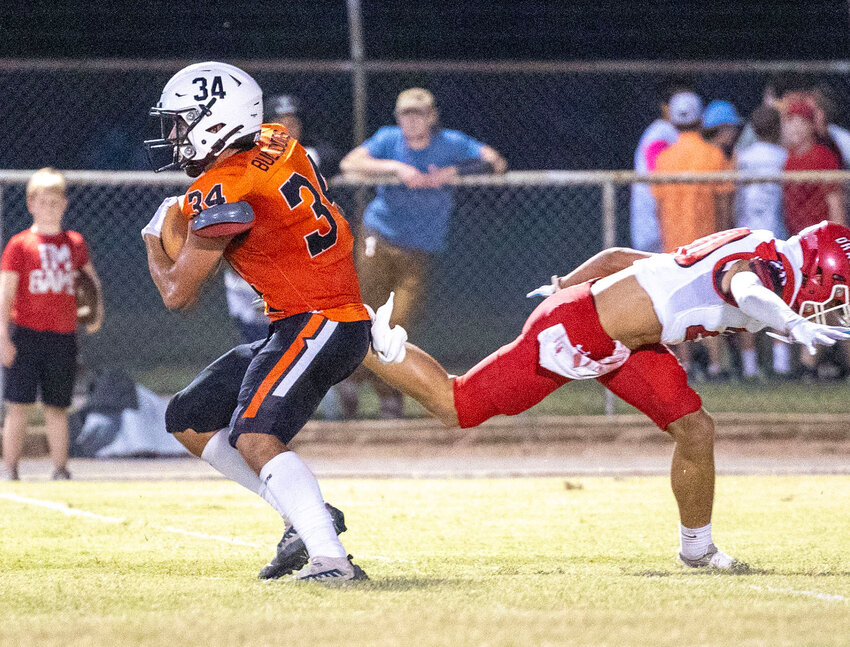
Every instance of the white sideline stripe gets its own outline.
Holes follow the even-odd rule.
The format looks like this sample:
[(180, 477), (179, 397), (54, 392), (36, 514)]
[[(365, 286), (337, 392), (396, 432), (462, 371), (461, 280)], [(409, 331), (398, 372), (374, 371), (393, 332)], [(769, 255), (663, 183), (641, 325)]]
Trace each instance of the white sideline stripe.
[(74, 516), (87, 518), (109, 523), (121, 523), (125, 521), (125, 518), (111, 517), (69, 507), (64, 504), (52, 501), (36, 499), (22, 496), (12, 493), (1, 493), (0, 497), (12, 501), (45, 508), (62, 513), (68, 516)]
[[(77, 516), (107, 523), (124, 523), (126, 518), (111, 517), (69, 507), (64, 504), (53, 501), (30, 498), (11, 493), (0, 493), (0, 498), (20, 503), (41, 507), (62, 513), (68, 516)], [(166, 532), (216, 541), (236, 545), (258, 548), (265, 547), (257, 542), (249, 542), (244, 540), (186, 530), (171, 526), (157, 528)]]
[(290, 370), (284, 378), (271, 394), (283, 398), (297, 380), (304, 372), (323, 347), (335, 330), (337, 326), (337, 322), (327, 320), (325, 324), (317, 337), (305, 340), (307, 350)]
[(756, 585), (750, 585), (751, 589), (763, 592), (781, 593), (811, 597), (832, 602), (839, 602), (848, 601), (845, 596), (838, 594), (828, 594), (815, 591), (805, 590), (799, 590), (791, 588), (774, 587), (768, 586), (764, 587)]

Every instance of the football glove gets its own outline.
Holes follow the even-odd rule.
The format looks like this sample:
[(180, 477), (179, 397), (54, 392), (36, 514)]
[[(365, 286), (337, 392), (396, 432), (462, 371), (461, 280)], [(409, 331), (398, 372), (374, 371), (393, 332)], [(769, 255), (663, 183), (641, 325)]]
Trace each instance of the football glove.
[(394, 292), (391, 292), (387, 302), (374, 312), (367, 305), (372, 321), (371, 331), (372, 335), (372, 349), (382, 363), (399, 363), (404, 360), (406, 353), (405, 343), (407, 339), (407, 331), (399, 325), (390, 328), (389, 324), (394, 304)]
[(166, 214), (169, 208), (177, 202), (179, 198), (178, 196), (172, 196), (164, 199), (147, 225), (140, 231), (143, 238), (147, 234), (160, 238)]
[(804, 345), (808, 350), (811, 355), (815, 355), (817, 350), (815, 346), (820, 345), (830, 346), (834, 345), (836, 341), (850, 339), (850, 328), (823, 325), (812, 322), (806, 319), (800, 319), (788, 329), (787, 335), (789, 340)]
[(560, 289), (559, 278), (556, 274), (551, 277), (550, 284), (543, 285), (532, 291), (526, 294), (526, 298), (542, 297), (545, 298), (551, 296)]

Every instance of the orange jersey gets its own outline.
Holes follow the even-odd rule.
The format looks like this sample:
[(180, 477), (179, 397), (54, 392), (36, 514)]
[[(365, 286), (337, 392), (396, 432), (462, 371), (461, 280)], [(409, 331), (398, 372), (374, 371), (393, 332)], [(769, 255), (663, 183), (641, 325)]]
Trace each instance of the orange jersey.
[(356, 321), (369, 319), (362, 303), (359, 284), (352, 257), (353, 239), (349, 226), (340, 209), (326, 196), (326, 183), (303, 147), (280, 124), (264, 124), (258, 142), (251, 150), (238, 153), (217, 162), (194, 182), (187, 192), (183, 210), (188, 219), (213, 205), (243, 201), (251, 205), (255, 220), (248, 231), (235, 237), (224, 251), (224, 258), (265, 300), (267, 316), (274, 320), (309, 311), (321, 311), (327, 318), (338, 321)]

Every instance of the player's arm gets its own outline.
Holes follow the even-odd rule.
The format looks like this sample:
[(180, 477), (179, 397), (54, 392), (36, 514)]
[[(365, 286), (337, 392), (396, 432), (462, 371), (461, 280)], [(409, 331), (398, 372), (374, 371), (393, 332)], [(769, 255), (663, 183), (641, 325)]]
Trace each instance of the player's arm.
[(816, 353), (816, 344), (831, 345), (836, 341), (850, 338), (849, 329), (822, 325), (809, 321), (798, 314), (773, 291), (767, 287), (748, 261), (741, 260), (734, 263), (726, 272), (721, 282), (721, 290), (732, 296), (735, 300), (739, 309), (746, 314), (787, 335), (789, 340), (805, 345), (812, 355)]
[(169, 309), (186, 309), (192, 306), (200, 294), (203, 283), (216, 271), (225, 249), (233, 236), (224, 236), (213, 238), (202, 238), (190, 230), (185, 243), (176, 261), (172, 261), (166, 254), (159, 238), (151, 234), (144, 235), (150, 273), (153, 280), (161, 295), (164, 305)]
[(16, 349), (10, 338), (9, 323), (10, 323), (12, 306), (17, 292), (19, 280), (19, 273), (12, 271), (5, 270), (0, 273), (0, 359), (5, 367), (11, 366), (16, 354)]
[(86, 326), (87, 333), (96, 333), (101, 327), (104, 320), (104, 306), (101, 282), (92, 262), (90, 260), (79, 270), (88, 276), (95, 288), (96, 296), (96, 315), (94, 320)]
[(652, 256), (654, 254), (629, 248), (613, 247), (601, 251), (583, 263), (571, 272), (561, 277), (553, 275), (551, 279), (551, 284), (542, 286), (528, 293), (526, 297), (547, 297), (559, 290), (596, 278), (600, 278), (611, 275), (632, 265), (635, 261)]
[(594, 278), (601, 278), (615, 273), (631, 266), (635, 261), (650, 257), (652, 253), (621, 247), (612, 247), (598, 253), (583, 263), (571, 272), (557, 279), (558, 288), (562, 289), (579, 284)]

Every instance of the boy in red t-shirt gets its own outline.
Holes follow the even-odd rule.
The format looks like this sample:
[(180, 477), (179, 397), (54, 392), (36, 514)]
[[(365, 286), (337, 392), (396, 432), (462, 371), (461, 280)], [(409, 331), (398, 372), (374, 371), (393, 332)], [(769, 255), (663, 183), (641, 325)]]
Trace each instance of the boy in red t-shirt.
[(97, 289), (96, 317), (86, 328), (91, 334), (99, 329), (103, 319), (103, 307), (99, 280), (88, 254), (87, 246), (79, 232), (62, 230), (61, 221), (67, 206), (64, 175), (51, 168), (36, 171), (26, 186), (27, 207), (33, 218), (33, 226), (10, 239), (2, 254), (0, 278), (0, 358), (5, 369), (4, 394), (6, 413), (3, 429), (3, 455), (9, 479), (17, 480), (19, 461), (30, 408), (40, 388), (50, 453), (54, 464), (53, 479), (68, 479), (68, 415), (77, 363), (75, 275), (80, 271), (88, 275)]

